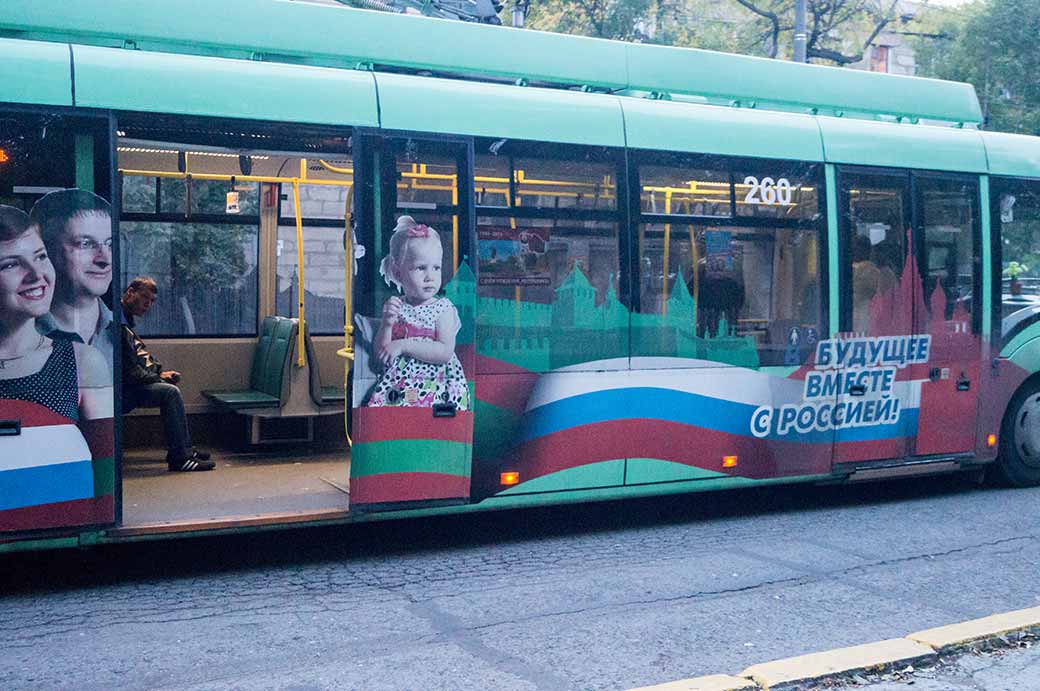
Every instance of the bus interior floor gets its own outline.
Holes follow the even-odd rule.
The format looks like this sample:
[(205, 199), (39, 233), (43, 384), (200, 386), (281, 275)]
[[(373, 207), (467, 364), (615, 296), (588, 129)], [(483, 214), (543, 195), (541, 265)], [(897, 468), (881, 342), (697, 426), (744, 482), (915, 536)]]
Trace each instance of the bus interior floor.
[(217, 468), (206, 472), (168, 472), (164, 450), (155, 448), (124, 449), (122, 469), (122, 526), (127, 527), (157, 525), (184, 525), (242, 521), (253, 522), (269, 517), (274, 521), (279, 517), (301, 517), (338, 511), (346, 513), (349, 503), (350, 452), (345, 449), (324, 450), (292, 449), (227, 452), (215, 449), (210, 451)]

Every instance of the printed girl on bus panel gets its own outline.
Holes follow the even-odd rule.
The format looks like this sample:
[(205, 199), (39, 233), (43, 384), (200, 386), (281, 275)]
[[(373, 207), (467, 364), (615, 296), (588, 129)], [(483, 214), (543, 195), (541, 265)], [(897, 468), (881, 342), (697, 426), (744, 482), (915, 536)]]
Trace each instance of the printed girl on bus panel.
[(39, 320), (37, 326), (41, 333), (53, 338), (64, 338), (91, 345), (100, 350), (111, 367), (114, 349), (114, 338), (111, 326), (113, 313), (101, 299), (109, 292), (112, 276), (112, 233), (110, 204), (96, 195), (79, 189), (68, 189), (50, 193), (41, 198), (31, 210), (30, 219), (38, 225), (57, 273), (54, 298), (50, 312)]
[(73, 423), (82, 419), (91, 420), (112, 417), (112, 383), (103, 357), (96, 349), (68, 340), (54, 340), (36, 330), (35, 320), (49, 313), (54, 293), (55, 272), (37, 226), (32, 224), (25, 213), (12, 207), (0, 206), (0, 399), (27, 401), (47, 409)]
[(390, 239), (389, 253), (381, 262), (380, 271), (388, 285), (394, 286), (404, 295), (390, 297), (383, 306), (381, 323), (373, 344), (375, 358), (384, 366), (384, 373), (369, 396), (368, 406), (431, 407), (435, 404), (451, 403), (459, 410), (469, 410), (469, 393), (463, 368), (455, 352), (456, 337), (461, 327), (459, 315), (449, 299), (435, 297), (441, 288), (443, 250), (438, 233), (427, 225), (417, 223), (411, 216), (401, 216)]

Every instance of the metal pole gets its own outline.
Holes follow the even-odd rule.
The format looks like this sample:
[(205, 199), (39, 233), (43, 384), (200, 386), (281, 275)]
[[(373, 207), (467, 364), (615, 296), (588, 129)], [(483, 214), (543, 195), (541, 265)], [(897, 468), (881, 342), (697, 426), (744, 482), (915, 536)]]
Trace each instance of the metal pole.
[(805, 63), (807, 58), (806, 5), (807, 0), (796, 0), (795, 7), (795, 23), (792, 60), (796, 62)]
[(523, 28), (528, 4), (528, 0), (514, 0), (514, 1), (511, 13), (512, 21), (512, 27), (517, 28)]

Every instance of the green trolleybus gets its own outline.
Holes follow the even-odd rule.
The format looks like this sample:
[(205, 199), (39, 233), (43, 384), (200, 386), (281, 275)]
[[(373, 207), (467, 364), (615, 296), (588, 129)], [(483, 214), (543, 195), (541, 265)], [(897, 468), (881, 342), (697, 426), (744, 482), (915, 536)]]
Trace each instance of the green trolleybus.
[[(1040, 481), (1040, 138), (983, 132), (976, 93), (962, 84), (276, 0), (182, 0), (175, 13), (158, 0), (6, 0), (0, 18), (0, 552), (289, 525), (350, 522), (792, 482), (830, 483), (958, 471), (983, 472), (1020, 487)], [(167, 473), (160, 409), (132, 406), (124, 392), (121, 294), (141, 275), (156, 282), (156, 303), (135, 326), (153, 356), (183, 374), (179, 386), (194, 438), (215, 455), (214, 473)]]

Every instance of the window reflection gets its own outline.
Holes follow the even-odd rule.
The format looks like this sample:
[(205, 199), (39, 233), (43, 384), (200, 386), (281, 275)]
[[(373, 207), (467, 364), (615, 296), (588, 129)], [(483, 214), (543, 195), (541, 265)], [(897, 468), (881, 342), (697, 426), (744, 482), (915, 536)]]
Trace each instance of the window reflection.
[[(804, 363), (821, 329), (818, 231), (781, 228), (706, 227), (689, 224), (648, 224), (640, 228), (640, 315), (658, 315), (669, 323), (681, 324), (696, 339), (735, 339), (757, 353), (758, 365)], [(654, 354), (671, 354), (660, 350), (667, 344), (643, 343)], [(707, 346), (703, 344), (692, 352), (706, 352)]]

